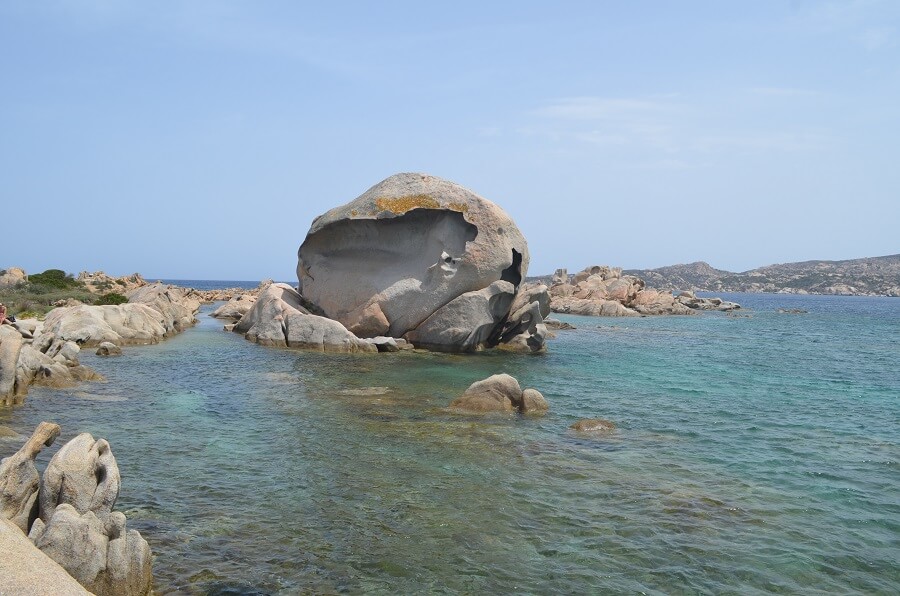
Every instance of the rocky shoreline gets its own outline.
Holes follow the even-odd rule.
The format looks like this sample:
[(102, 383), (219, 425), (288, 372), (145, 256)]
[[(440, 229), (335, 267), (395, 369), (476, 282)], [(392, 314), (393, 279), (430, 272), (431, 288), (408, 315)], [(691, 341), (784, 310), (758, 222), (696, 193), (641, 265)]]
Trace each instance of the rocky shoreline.
[[(524, 354), (542, 354), (554, 330), (572, 329), (571, 325), (548, 318), (551, 312), (599, 316), (687, 315), (703, 310), (730, 311), (741, 307), (734, 303), (646, 288), (643, 280), (607, 266), (592, 266), (572, 276), (559, 269), (549, 285), (525, 283), (529, 259), (527, 243), (511, 218), (495, 204), (454, 183), (424, 174), (399, 174), (386, 179), (347, 204), (331, 210), (314, 220), (298, 252), (298, 287), (266, 280), (254, 289), (201, 290), (147, 282), (139, 273), (117, 279), (100, 272), (82, 272), (75, 281), (54, 270), (63, 283), (72, 282), (94, 295), (115, 295), (123, 304), (91, 304), (65, 298), (41, 320), (23, 318), (10, 325), (0, 325), (0, 406), (21, 405), (30, 386), (69, 387), (81, 382), (103, 380), (98, 373), (78, 362), (81, 349), (97, 348), (97, 355), (115, 355), (125, 346), (154, 344), (192, 327), (202, 303), (225, 302), (210, 315), (228, 321), (224, 328), (260, 345), (327, 352), (372, 354), (415, 349), (463, 353), (495, 349)], [(137, 532), (126, 531), (124, 515), (113, 511), (121, 480), (108, 443), (82, 433), (57, 452), (41, 478), (34, 464), (35, 455), (59, 435), (59, 426), (44, 422), (20, 451), (0, 464), (0, 510), (7, 521), (0, 534), (3, 550), (19, 552), (22, 560), (56, 583), (53, 593), (85, 593), (59, 574), (59, 565), (84, 588), (98, 594), (147, 594), (151, 588), (150, 549)], [(537, 389), (522, 389), (510, 375), (495, 375), (474, 383), (447, 408), (459, 414), (542, 415), (550, 406)], [(4, 590), (14, 591), (37, 581), (32, 573), (7, 570), (11, 562), (3, 559)], [(3, 271), (3, 283), (17, 285), (29, 282), (24, 270), (13, 268)], [(578, 432), (609, 432), (614, 426), (601, 419), (574, 429)]]

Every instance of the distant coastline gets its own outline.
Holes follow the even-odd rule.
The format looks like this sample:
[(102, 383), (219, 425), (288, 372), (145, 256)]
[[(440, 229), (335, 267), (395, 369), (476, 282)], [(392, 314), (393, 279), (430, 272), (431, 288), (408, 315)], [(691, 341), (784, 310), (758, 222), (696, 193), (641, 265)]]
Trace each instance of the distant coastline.
[[(714, 268), (706, 262), (680, 264), (653, 269), (625, 269), (623, 273), (643, 278), (649, 287), (664, 290), (682, 291), (687, 290), (705, 292), (842, 295), (853, 296), (877, 296), (900, 297), (900, 254), (885, 256), (837, 261), (818, 260), (770, 265), (739, 273)], [(529, 281), (550, 281), (551, 275), (528, 277)]]

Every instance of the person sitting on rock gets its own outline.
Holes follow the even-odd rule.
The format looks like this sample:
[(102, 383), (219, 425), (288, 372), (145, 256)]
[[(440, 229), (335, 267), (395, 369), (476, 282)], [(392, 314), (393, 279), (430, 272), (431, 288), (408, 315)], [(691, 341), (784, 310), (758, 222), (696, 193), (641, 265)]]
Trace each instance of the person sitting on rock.
[(9, 321), (7, 321), (7, 310), (4, 304), (0, 302), (0, 325), (5, 324), (9, 324)]

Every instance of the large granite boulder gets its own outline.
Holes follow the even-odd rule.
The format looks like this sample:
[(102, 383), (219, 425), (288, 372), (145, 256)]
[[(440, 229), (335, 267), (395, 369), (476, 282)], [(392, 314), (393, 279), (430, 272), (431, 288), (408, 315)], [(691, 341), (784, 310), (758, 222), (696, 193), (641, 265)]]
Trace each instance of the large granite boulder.
[(377, 347), (358, 338), (337, 321), (312, 314), (302, 304), (302, 299), (299, 293), (287, 284), (278, 283), (270, 285), (263, 290), (251, 308), (231, 330), (243, 334), (247, 339), (263, 345), (298, 348), (326, 352), (378, 352)]
[(130, 304), (144, 304), (161, 313), (163, 317), (162, 322), (165, 327), (167, 336), (180, 332), (196, 324), (195, 314), (200, 310), (200, 300), (184, 289), (157, 282), (136, 288), (126, 293)]
[(517, 380), (509, 374), (496, 374), (483, 380), (473, 383), (462, 396), (452, 401), (449, 407), (453, 410), (466, 413), (480, 414), (491, 413), (507, 413), (518, 412), (530, 414), (543, 414), (550, 408), (541, 393), (533, 389), (522, 390)]
[(449, 351), (472, 351), (498, 344), (504, 328), (518, 322), (509, 320), (510, 308), (527, 270), (529, 256), (526, 241), (510, 217), (495, 204), (454, 183), (430, 175), (406, 173), (387, 178), (347, 204), (331, 210), (315, 220), (299, 250), (297, 270), (301, 293), (315, 313), (337, 320), (359, 337), (391, 336), (397, 338), (405, 337), (420, 346)]

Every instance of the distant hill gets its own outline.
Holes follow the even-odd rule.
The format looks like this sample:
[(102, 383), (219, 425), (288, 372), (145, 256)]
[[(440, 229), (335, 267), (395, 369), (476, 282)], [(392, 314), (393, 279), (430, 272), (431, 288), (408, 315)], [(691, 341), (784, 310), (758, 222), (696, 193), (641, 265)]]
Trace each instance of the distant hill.
[(900, 296), (900, 254), (886, 256), (838, 261), (824, 261), (820, 260), (771, 265), (740, 273), (735, 273), (717, 269), (704, 262), (675, 265), (647, 270), (627, 270), (623, 273), (637, 276), (645, 280), (647, 286), (662, 289), (720, 292), (756, 292), (810, 294), (868, 295)]

